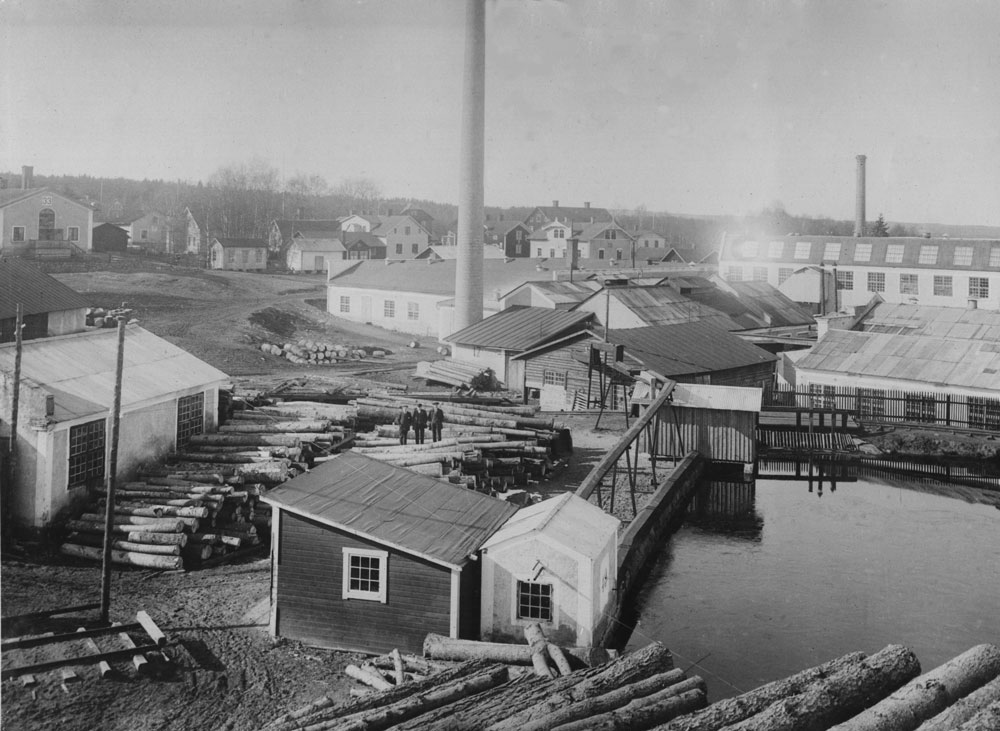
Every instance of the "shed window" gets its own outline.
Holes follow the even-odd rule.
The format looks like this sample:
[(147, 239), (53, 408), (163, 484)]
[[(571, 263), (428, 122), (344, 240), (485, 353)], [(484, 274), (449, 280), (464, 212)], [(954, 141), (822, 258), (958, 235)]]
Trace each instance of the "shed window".
[(811, 242), (805, 241), (798, 241), (795, 246), (794, 257), (796, 259), (809, 259), (811, 252)]
[(527, 619), (545, 621), (552, 621), (552, 585), (532, 582), (517, 581), (517, 618), (522, 619)]
[(140, 239), (143, 240), (147, 240), (148, 238), (148, 229), (141, 229), (140, 234)]
[(617, 237), (617, 231), (613, 229), (609, 229), (604, 231), (604, 238), (607, 240), (615, 240)]
[(419, 320), (419, 303), (413, 302), (407, 302), (407, 314), (408, 320)]
[(386, 603), (387, 591), (387, 572), (388, 552), (378, 550), (343, 547), (343, 569), (342, 598), (375, 601)]
[(854, 280), (853, 278), (854, 272), (850, 271), (845, 271), (839, 270), (836, 275), (837, 289), (844, 290), (854, 290)]
[(753, 281), (758, 282), (768, 282), (768, 267), (758, 267), (754, 266), (752, 270), (752, 277)]
[(409, 226), (405, 226), (404, 230), (406, 235), (408, 236), (411, 235), (411, 227)]
[(21, 242), (25, 241), (25, 226), (14, 226), (12, 230), (12, 241), (17, 242)]
[(395, 302), (392, 300), (384, 300), (384, 318), (395, 318)]
[(350, 313), (350, 296), (339, 296), (339, 311), (343, 313)]
[(84, 487), (91, 481), (103, 482), (105, 471), (105, 419), (70, 427), (69, 444), (68, 488)]
[(542, 248), (540, 247), (536, 247), (536, 256), (538, 257), (542, 257)]
[(727, 266), (726, 277), (726, 281), (742, 281), (743, 277), (743, 270), (742, 266), (734, 265)]
[(769, 244), (769, 249), (768, 256), (771, 258), (780, 258), (783, 256), (784, 246), (784, 241), (771, 241)]
[(972, 264), (973, 247), (969, 246), (957, 246), (954, 251), (954, 258), (953, 262), (955, 266), (968, 266)]
[(604, 259), (605, 252), (604, 249), (598, 249), (597, 252), (597, 258), (600, 259)]
[(204, 430), (204, 392), (183, 397), (178, 400), (177, 415), (177, 447), (178, 451), (186, 447), (192, 435), (202, 434)]
[(880, 418), (884, 416), (886, 395), (885, 391), (881, 389), (859, 388), (857, 391), (857, 405), (860, 418)]
[(402, 254), (403, 252), (403, 244), (398, 242), (395, 246), (395, 253), (398, 254)]
[(885, 291), (885, 272), (867, 272), (867, 291), (872, 292), (880, 292)]
[(616, 249), (616, 254), (615, 259), (617, 260), (621, 260), (622, 258), (622, 249), (618, 248), (620, 249)]
[(854, 260), (857, 262), (869, 262), (871, 258), (872, 246), (870, 243), (859, 243), (855, 245)]
[(809, 384), (810, 403), (812, 408), (825, 409), (835, 409), (835, 387), (830, 385), (816, 384)]
[(914, 274), (900, 274), (899, 288), (900, 294), (918, 294), (918, 275)]
[(935, 275), (933, 278), (933, 292), (935, 296), (944, 296), (951, 297), (953, 293), (953, 288), (952, 277), (947, 275)]
[(778, 282), (779, 286), (785, 282), (792, 275), (794, 270), (791, 268), (782, 267), (778, 269)]
[(986, 277), (969, 277), (968, 297), (972, 298), (989, 298), (989, 279)]
[(415, 254), (418, 253), (419, 249), (419, 244), (415, 243), (414, 242), (411, 246), (411, 252)]
[(257, 249), (256, 252), (256, 262), (258, 263), (262, 263), (263, 261), (263, 257), (264, 253), (263, 249)]
[(68, 238), (69, 241), (79, 241), (80, 237), (79, 235), (80, 229), (76, 226), (71, 226), (67, 228)]
[(565, 387), (566, 385), (566, 373), (562, 371), (557, 371), (545, 369), (543, 372), (543, 385), (555, 385)]
[(888, 244), (885, 257), (885, 263), (901, 263), (903, 259), (904, 248), (904, 244)]

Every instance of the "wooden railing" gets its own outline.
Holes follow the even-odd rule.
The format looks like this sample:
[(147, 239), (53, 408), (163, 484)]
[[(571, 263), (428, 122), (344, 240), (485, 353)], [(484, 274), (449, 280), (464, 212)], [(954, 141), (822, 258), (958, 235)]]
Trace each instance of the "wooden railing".
[(762, 405), (764, 411), (805, 412), (834, 415), (846, 415), (863, 424), (904, 424), (918, 426), (941, 426), (949, 428), (996, 433), (1000, 432), (1000, 397), (995, 398), (855, 387), (837, 387), (813, 385), (807, 390), (773, 388), (765, 390)]

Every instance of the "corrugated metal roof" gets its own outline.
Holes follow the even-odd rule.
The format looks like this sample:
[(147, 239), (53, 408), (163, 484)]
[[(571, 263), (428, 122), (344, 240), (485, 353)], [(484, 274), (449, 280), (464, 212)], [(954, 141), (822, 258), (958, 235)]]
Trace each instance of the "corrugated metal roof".
[(795, 302), (769, 283), (763, 282), (743, 281), (745, 282), (727, 282), (726, 285), (732, 288), (741, 301), (758, 310), (763, 317), (768, 327), (784, 327), (815, 324), (815, 319), (808, 308)]
[(930, 383), (941, 385), (999, 390), (1000, 385), (1000, 348), (997, 341), (965, 340), (918, 335), (889, 334), (836, 330), (829, 330), (797, 365), (798, 370), (806, 371), (810, 370)]
[(981, 340), (1000, 342), (1000, 311), (919, 305), (879, 303), (865, 316), (857, 329), (862, 331), (905, 334), (966, 340)]
[(617, 534), (620, 521), (589, 502), (571, 493), (566, 493), (542, 501), (534, 505), (523, 508), (510, 518), (482, 547), (489, 548), (497, 546), (512, 539), (534, 533), (543, 534), (580, 555), (592, 558), (597, 556)]
[(347, 250), (344, 244), (337, 238), (318, 238), (296, 237), (288, 246), (296, 246), (302, 251), (343, 252)]
[(449, 342), (461, 345), (483, 347), (513, 351), (523, 351), (573, 330), (583, 329), (594, 314), (587, 312), (577, 312), (539, 307), (511, 307), (451, 335), (445, 339)]
[(263, 500), (273, 505), (390, 547), (452, 567), (459, 567), (517, 510), (509, 503), (361, 455), (346, 452), (268, 492)]
[(691, 408), (738, 411), (760, 412), (762, 401), (762, 389), (756, 388), (677, 383), (674, 388), (671, 401), (673, 405)]
[[(611, 295), (630, 310), (640, 319), (650, 325), (660, 325), (696, 321), (708, 321), (725, 330), (746, 329), (726, 315), (679, 293), (673, 288), (664, 285), (651, 287), (617, 287), (606, 289)], [(602, 290), (591, 296), (597, 298), (605, 296)]]
[(624, 345), (626, 353), (661, 375), (670, 377), (720, 371), (772, 362), (777, 359), (774, 355), (708, 322), (697, 321), (631, 329), (609, 331), (608, 340), (613, 343)]
[[(23, 342), (22, 375), (55, 395), (55, 421), (63, 421), (90, 415), (110, 408), (113, 403), (117, 358), (117, 330), (111, 328)], [(126, 326), (121, 404), (124, 410), (149, 402), (154, 402), (179, 391), (226, 382), (230, 377), (176, 346), (136, 325)], [(15, 352), (14, 343), (0, 345), (0, 370), (13, 372)]]
[(30, 315), (84, 308), (88, 307), (89, 303), (84, 297), (48, 274), (44, 273), (30, 263), (11, 257), (2, 257), (0, 261), (0, 319), (16, 318), (17, 303), (21, 303), (23, 315)]

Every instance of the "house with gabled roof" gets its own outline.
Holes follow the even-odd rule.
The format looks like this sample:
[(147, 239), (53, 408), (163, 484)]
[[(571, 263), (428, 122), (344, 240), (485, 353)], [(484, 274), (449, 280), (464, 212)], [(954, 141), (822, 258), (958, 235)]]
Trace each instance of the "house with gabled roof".
[(498, 247), (507, 257), (530, 257), (530, 248), (528, 240), (531, 235), (531, 230), (522, 221), (512, 220), (487, 220), (485, 223), (484, 244)]
[(198, 256), (203, 256), (207, 254), (210, 242), (210, 232), (208, 224), (208, 211), (200, 206), (189, 206), (185, 208), (186, 234), (186, 242), (185, 253)]
[(267, 260), (268, 242), (264, 239), (238, 238), (225, 238), (213, 237), (209, 250), (210, 268), (215, 269), (221, 269), (247, 271), (260, 271), (267, 269)]
[(43, 256), (43, 250), (56, 248), (61, 243), (66, 248), (74, 246), (84, 251), (92, 251), (93, 210), (88, 206), (47, 187), (18, 189), (0, 189), (0, 251), (25, 252)]
[(386, 245), (386, 259), (413, 259), (418, 254), (426, 249), (430, 243), (430, 234), (417, 220), (408, 215), (394, 215), (383, 218), (379, 226), (371, 232)]
[(532, 258), (541, 259), (568, 259), (569, 247), (574, 235), (572, 225), (558, 221), (555, 221), (542, 225), (531, 234), (528, 240)]
[(273, 219), (269, 227), (268, 238), (268, 247), (271, 252), (284, 252), (291, 243), (295, 235), (315, 239), (329, 239), (339, 234), (341, 230), (341, 223), (339, 219)]
[(433, 235), (435, 219), (426, 210), (408, 203), (400, 212), (401, 215), (408, 215), (415, 220), (427, 231), (429, 235)]
[(44, 273), (31, 263), (12, 256), (0, 257), (0, 343), (13, 342), (16, 337), (17, 307), (21, 306), (22, 318), (22, 340), (28, 340), (78, 332), (85, 329), (86, 313), (89, 303), (86, 298), (48, 274)]
[(171, 250), (171, 230), (169, 218), (159, 209), (130, 215), (126, 222), (131, 244), (148, 251), (163, 253)]
[(517, 511), (507, 502), (348, 451), (268, 492), (262, 499), (273, 507), (272, 540), (273, 552), (269, 630), (272, 636), (290, 638), (313, 646), (380, 654), (394, 649), (419, 654), (429, 631), (453, 638), (479, 639), (481, 579), (479, 548)]
[(509, 307), (446, 337), (444, 341), (452, 345), (452, 357), (456, 360), (491, 369), (498, 380), (512, 388), (518, 388), (523, 380), (522, 363), (510, 360), (516, 355), (569, 333), (585, 329), (593, 318), (592, 314), (537, 307)]
[(336, 219), (340, 222), (341, 230), (348, 232), (364, 232), (371, 233), (379, 226), (382, 220), (380, 216), (373, 214), (357, 214), (352, 212), (347, 215)]
[(386, 259), (386, 248), (384, 243), (377, 237), (370, 233), (361, 231), (341, 231), (341, 239), (346, 250), (346, 259), (364, 260), (369, 259)]
[(292, 239), (286, 249), (285, 259), (288, 269), (295, 272), (325, 272), (328, 268), (328, 261), (332, 259), (347, 259), (347, 248), (338, 236), (319, 238), (320, 234), (311, 234), (317, 238), (303, 236), (297, 233)]
[(610, 260), (631, 262), (635, 240), (632, 235), (614, 221), (603, 221), (585, 225), (573, 237), (577, 243), (578, 257), (584, 259)]
[(559, 222), (566, 224), (571, 228), (575, 225), (579, 227), (591, 223), (613, 221), (613, 216), (607, 209), (591, 207), (590, 202), (585, 202), (583, 207), (574, 207), (560, 206), (559, 200), (553, 200), (552, 205), (536, 207), (524, 218), (524, 223), (533, 231), (549, 223)]

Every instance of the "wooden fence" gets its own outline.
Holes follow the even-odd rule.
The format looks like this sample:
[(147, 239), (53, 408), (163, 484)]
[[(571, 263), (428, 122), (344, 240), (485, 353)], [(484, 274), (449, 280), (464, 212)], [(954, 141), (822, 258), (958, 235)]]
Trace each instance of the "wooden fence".
[(807, 390), (800, 390), (773, 388), (765, 390), (762, 404), (764, 411), (806, 412), (835, 415), (847, 415), (859, 423), (890, 424), (907, 424), (927, 426), (941, 426), (979, 431), (1000, 432), (1000, 398), (994, 398), (856, 387), (839, 387), (811, 384)]

